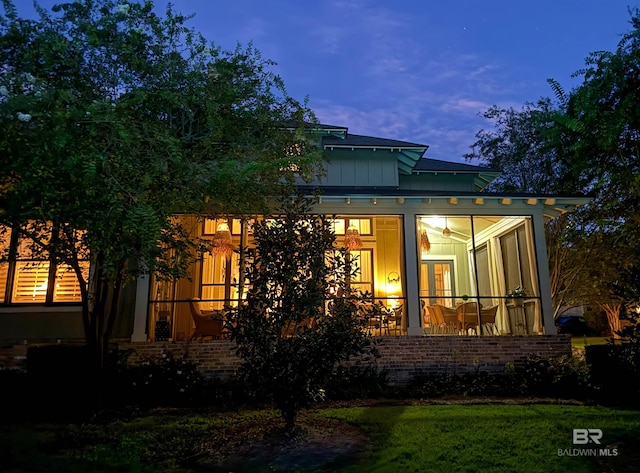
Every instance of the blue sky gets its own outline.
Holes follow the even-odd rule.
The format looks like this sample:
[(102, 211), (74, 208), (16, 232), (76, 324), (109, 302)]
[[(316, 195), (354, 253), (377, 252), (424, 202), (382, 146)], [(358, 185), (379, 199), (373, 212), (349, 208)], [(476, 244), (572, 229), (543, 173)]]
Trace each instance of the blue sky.
[[(237, 43), (245, 44), (251, 41), (264, 56), (278, 63), (274, 69), (283, 79), (291, 96), (301, 99), (308, 95), (310, 105), (322, 123), (347, 126), (352, 133), (404, 140), (429, 145), (426, 157), (461, 162), (477, 131), (490, 125), (478, 115), (492, 105), (519, 108), (526, 102), (553, 95), (546, 80), (554, 77), (568, 90), (577, 82), (570, 75), (583, 66), (585, 57), (594, 50), (614, 50), (622, 33), (630, 29), (627, 7), (640, 6), (637, 0), (234, 0), (173, 0), (176, 11), (196, 14), (189, 24), (224, 49), (233, 49)], [(159, 10), (164, 10), (168, 0), (154, 0)], [(29, 0), (16, 0), (18, 5)]]

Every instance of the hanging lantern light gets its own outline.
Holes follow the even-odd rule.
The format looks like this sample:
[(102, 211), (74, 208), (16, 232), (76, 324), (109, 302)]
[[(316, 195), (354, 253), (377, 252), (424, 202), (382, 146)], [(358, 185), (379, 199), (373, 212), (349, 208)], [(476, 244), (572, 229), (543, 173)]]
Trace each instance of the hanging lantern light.
[(420, 245), (423, 250), (428, 251), (430, 250), (431, 246), (431, 244), (427, 234), (426, 230), (421, 231), (420, 241)]
[(362, 248), (362, 242), (357, 229), (355, 226), (349, 226), (345, 233), (345, 238), (344, 242), (345, 246), (349, 251), (358, 250)]
[(442, 235), (447, 238), (449, 238), (451, 235), (451, 231), (448, 227), (448, 224), (446, 216), (445, 219), (445, 227), (443, 230)]
[(230, 257), (232, 254), (234, 249), (232, 243), (232, 239), (228, 224), (225, 222), (221, 222), (217, 227), (216, 232), (213, 237), (212, 244), (210, 252), (214, 255), (223, 255), (226, 257)]

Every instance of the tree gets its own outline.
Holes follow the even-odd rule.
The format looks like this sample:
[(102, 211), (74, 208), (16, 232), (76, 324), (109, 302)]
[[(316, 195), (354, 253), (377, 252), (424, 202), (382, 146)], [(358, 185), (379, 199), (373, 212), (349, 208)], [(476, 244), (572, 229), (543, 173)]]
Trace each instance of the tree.
[(590, 270), (597, 283), (591, 285), (590, 294), (606, 312), (613, 332), (620, 330), (620, 314), (625, 305), (638, 302), (626, 298), (632, 291), (620, 291), (620, 287), (628, 287), (634, 284), (632, 277), (635, 268), (640, 267), (640, 246), (637, 227), (640, 222), (640, 189), (638, 177), (640, 170), (640, 112), (637, 105), (640, 99), (640, 9), (630, 9), (632, 30), (623, 36), (615, 51), (597, 51), (586, 57), (585, 68), (575, 73), (583, 82), (566, 96), (558, 85), (552, 82), (556, 95), (565, 98), (566, 107), (558, 111), (554, 120), (554, 133), (572, 137), (565, 160), (570, 164), (571, 174), (584, 190), (593, 196), (594, 200), (585, 213), (584, 239), (592, 241), (591, 248), (598, 248), (598, 258), (590, 260)]
[(640, 265), (637, 227), (640, 220), (640, 162), (638, 158), (640, 131), (640, 113), (637, 106), (640, 99), (640, 14), (637, 8), (630, 11), (633, 30), (622, 37), (616, 50), (594, 52), (586, 58), (586, 67), (574, 74), (583, 79), (581, 84), (567, 94), (556, 80), (548, 80), (558, 101), (552, 105), (550, 99), (542, 99), (535, 108), (527, 104), (521, 111), (490, 109), (485, 116), (495, 121), (495, 131), (480, 131), (472, 153), (466, 157), (504, 169), (503, 178), (495, 184), (497, 189), (528, 192), (578, 192), (591, 196), (594, 200), (574, 215), (559, 221), (552, 221), (547, 229), (552, 279), (552, 291), (557, 312), (563, 303), (593, 302), (604, 308), (608, 315), (613, 333), (619, 328), (619, 312), (626, 304), (635, 302), (623, 299), (619, 290), (634, 283), (625, 279)]
[(280, 411), (288, 429), (293, 429), (297, 413), (317, 399), (337, 365), (356, 355), (367, 357), (375, 355), (370, 336), (366, 334), (363, 320), (357, 316), (358, 303), (363, 297), (350, 289), (349, 282), (353, 275), (345, 249), (337, 249), (330, 221), (325, 216), (312, 214), (310, 200), (298, 197), (282, 199), (280, 214), (254, 223), (255, 255), (252, 262), (246, 266), (245, 272), (249, 287), (246, 302), (230, 312), (229, 328), (237, 345), (237, 353), (243, 360), (241, 371), (249, 384)]
[[(267, 198), (292, 183), (296, 174), (306, 178), (314, 172), (318, 154), (303, 136), (303, 124), (314, 120), (309, 108), (286, 95), (282, 80), (270, 70), (274, 63), (263, 59), (251, 45), (228, 53), (216, 47), (186, 25), (188, 17), (167, 8), (164, 17), (155, 14), (153, 1), (126, 3), (109, 0), (81, 0), (54, 6), (51, 12), (37, 6), (38, 20), (21, 19), (11, 0), (1, 0), (5, 12), (0, 18), (0, 143), (0, 230), (4, 240), (10, 232), (25, 241), (34, 258), (47, 259), (53, 268), (73, 272), (80, 283), (83, 321), (88, 345), (95, 352), (96, 368), (102, 371), (123, 287), (143, 272), (168, 278), (184, 276), (190, 263), (204, 248), (173, 216), (177, 213), (190, 213), (197, 216), (261, 211), (267, 207)], [(6, 260), (16, 257), (14, 245), (1, 256)], [(91, 277), (85, 259), (90, 261)]]
[(482, 114), (484, 118), (493, 122), (493, 129), (483, 129), (476, 133), (476, 142), (471, 145), (472, 152), (465, 155), (466, 160), (477, 160), (483, 165), (502, 170), (502, 174), (488, 186), (490, 190), (504, 192), (556, 193), (565, 192), (575, 192), (572, 181), (565, 179), (567, 171), (565, 162), (556, 142), (551, 147), (545, 130), (552, 125), (557, 109), (557, 104), (553, 104), (549, 98), (542, 98), (536, 104), (526, 103), (519, 111), (512, 108), (502, 109), (494, 105)]

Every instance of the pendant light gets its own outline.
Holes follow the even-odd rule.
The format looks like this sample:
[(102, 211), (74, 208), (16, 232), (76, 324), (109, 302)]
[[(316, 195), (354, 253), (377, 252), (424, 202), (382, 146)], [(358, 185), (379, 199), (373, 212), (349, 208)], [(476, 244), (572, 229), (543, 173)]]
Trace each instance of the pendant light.
[(449, 238), (451, 235), (451, 231), (448, 227), (448, 224), (447, 217), (445, 217), (445, 227), (443, 230), (442, 235), (447, 238)]
[(422, 230), (420, 237), (420, 245), (423, 250), (428, 251), (430, 250), (431, 246), (426, 230)]
[(358, 231), (355, 226), (349, 226), (345, 233), (345, 237), (344, 244), (348, 251), (358, 250), (362, 248), (362, 242)]
[(214, 255), (223, 255), (226, 257), (230, 257), (232, 254), (234, 249), (232, 243), (232, 239), (228, 224), (225, 222), (221, 222), (217, 227), (216, 233), (214, 234), (210, 251)]

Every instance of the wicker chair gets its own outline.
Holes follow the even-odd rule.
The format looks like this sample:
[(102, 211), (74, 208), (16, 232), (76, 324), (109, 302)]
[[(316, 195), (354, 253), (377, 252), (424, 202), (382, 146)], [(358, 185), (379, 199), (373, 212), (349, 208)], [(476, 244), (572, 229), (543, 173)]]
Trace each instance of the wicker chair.
[(456, 310), (452, 308), (446, 306), (440, 305), (440, 310), (442, 311), (445, 324), (447, 328), (447, 332), (450, 334), (458, 334), (459, 330), (458, 315)]
[(477, 336), (478, 334), (478, 304), (475, 302), (467, 302), (458, 306), (457, 309), (458, 318), (462, 332), (465, 336), (471, 328)]
[(495, 322), (497, 313), (498, 305), (481, 309), (482, 330), (483, 334), (499, 335), (499, 333)]
[(200, 306), (201, 302), (198, 298), (191, 298), (189, 301), (191, 312), (191, 314), (195, 324), (195, 329), (190, 339), (191, 340), (198, 338), (210, 337), (213, 339), (220, 339), (223, 335), (224, 321), (219, 317), (213, 317), (219, 313), (216, 311), (203, 311)]
[(426, 305), (428, 306), (425, 307), (429, 318), (430, 328), (429, 333), (432, 334), (441, 335), (446, 333), (447, 329), (442, 312), (439, 307)]

